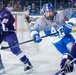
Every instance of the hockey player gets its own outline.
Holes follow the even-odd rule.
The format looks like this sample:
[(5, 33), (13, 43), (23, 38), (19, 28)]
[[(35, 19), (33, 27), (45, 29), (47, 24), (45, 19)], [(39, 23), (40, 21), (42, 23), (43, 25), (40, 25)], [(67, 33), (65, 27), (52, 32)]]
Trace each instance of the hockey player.
[[(54, 13), (52, 4), (50, 3), (46, 3), (48, 4), (45, 4), (43, 8), (44, 12), (44, 15), (42, 16), (37, 20), (35, 25), (31, 28), (30, 33), (31, 36), (34, 40), (34, 42), (39, 43), (43, 40), (40, 38), (40, 31), (43, 30), (45, 34), (46, 35), (50, 35), (57, 32), (59, 33), (52, 35), (54, 36), (50, 36), (50, 40), (51, 42), (56, 48), (63, 56), (62, 61), (61, 59), (60, 67), (63, 68), (64, 68), (64, 66), (67, 60), (70, 60), (68, 63), (76, 57), (76, 52), (75, 54), (76, 50), (75, 46), (76, 48), (75, 44), (76, 45), (75, 43), (74, 45), (75, 40), (73, 36), (70, 34), (72, 30), (72, 27), (75, 26), (76, 22), (76, 15), (71, 13), (71, 12), (67, 10), (63, 10), (61, 13), (57, 14)], [(74, 68), (72, 63), (71, 65), (70, 65), (65, 69), (65, 73), (72, 72)], [(67, 20), (67, 24), (66, 22)]]
[[(17, 38), (13, 24), (15, 21), (14, 17), (13, 16), (9, 10), (7, 8), (3, 7), (3, 2), (4, 1), (0, 0), (0, 45), (4, 39), (7, 43), (8, 41), (8, 45), (11, 46), (14, 44), (18, 44), (19, 43)], [(24, 65), (24, 71), (28, 73), (30, 73), (31, 72), (33, 67), (32, 66), (29, 60), (24, 53), (20, 48), (18, 45), (17, 47), (11, 48), (10, 47), (11, 52), (17, 56)], [(0, 73), (5, 73), (4, 66), (2, 62), (1, 55), (0, 56)]]

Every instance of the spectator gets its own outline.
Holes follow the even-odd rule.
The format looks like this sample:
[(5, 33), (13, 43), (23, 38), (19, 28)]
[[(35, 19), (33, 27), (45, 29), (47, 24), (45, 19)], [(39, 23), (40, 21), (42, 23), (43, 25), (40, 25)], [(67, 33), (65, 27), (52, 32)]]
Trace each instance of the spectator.
[(31, 7), (28, 3), (28, 1), (26, 1), (25, 4), (30, 11)]
[(22, 11), (22, 7), (19, 3), (18, 7), (18, 11), (21, 12)]
[(13, 11), (18, 11), (17, 4), (14, 4)]
[(12, 8), (10, 3), (7, 4), (7, 9), (11, 11), (13, 11), (13, 8)]
[(27, 12), (25, 13), (29, 14), (29, 9), (27, 5), (25, 5), (23, 9), (23, 12)]
[(63, 10), (65, 8), (61, 5), (60, 4), (59, 10)]
[(44, 15), (43, 9), (43, 5), (40, 11), (41, 16), (43, 13)]
[(19, 8), (20, 2), (19, 0), (15, 3), (17, 4), (17, 8)]
[(60, 5), (58, 11), (57, 9), (57, 13), (61, 13), (64, 9), (63, 5)]
[(36, 8), (37, 10), (37, 14), (40, 14), (40, 11), (38, 7)]
[(37, 14), (37, 10), (34, 3), (33, 2), (29, 13), (31, 15), (36, 15)]
[(10, 2), (9, 2), (12, 7), (14, 6), (14, 4), (15, 0), (10, 0)]

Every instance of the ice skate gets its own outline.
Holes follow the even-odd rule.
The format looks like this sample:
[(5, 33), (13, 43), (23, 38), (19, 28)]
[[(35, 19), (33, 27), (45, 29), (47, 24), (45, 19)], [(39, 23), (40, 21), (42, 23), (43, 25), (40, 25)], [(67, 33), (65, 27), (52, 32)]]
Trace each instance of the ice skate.
[(24, 69), (25, 73), (29, 74), (30, 73), (33, 71), (33, 67), (29, 61), (24, 65)]

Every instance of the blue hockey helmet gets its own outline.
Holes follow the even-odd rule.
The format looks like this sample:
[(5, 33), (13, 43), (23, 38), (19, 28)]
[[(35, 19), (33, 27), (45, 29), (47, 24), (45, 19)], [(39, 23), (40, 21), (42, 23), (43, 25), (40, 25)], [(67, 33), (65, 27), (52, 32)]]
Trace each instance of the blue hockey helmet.
[(50, 3), (46, 3), (48, 4), (44, 4), (43, 8), (44, 14), (46, 11), (53, 10), (53, 5)]

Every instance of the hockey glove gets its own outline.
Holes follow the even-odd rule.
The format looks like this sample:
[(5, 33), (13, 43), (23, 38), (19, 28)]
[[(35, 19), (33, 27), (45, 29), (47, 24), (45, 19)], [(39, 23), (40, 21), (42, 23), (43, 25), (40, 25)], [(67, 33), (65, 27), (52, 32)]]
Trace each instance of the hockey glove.
[(42, 40), (40, 37), (39, 33), (36, 31), (32, 31), (31, 33), (31, 37), (33, 37), (35, 43), (40, 43)]
[(60, 65), (61, 69), (64, 69), (64, 72), (67, 73), (72, 72), (74, 68), (74, 67), (73, 63), (69, 64), (69, 62), (73, 60), (73, 57), (69, 54), (64, 54), (62, 57), (62, 59)]
[(31, 21), (30, 17), (27, 15), (25, 16), (27, 17), (25, 17), (28, 23), (32, 22)]

